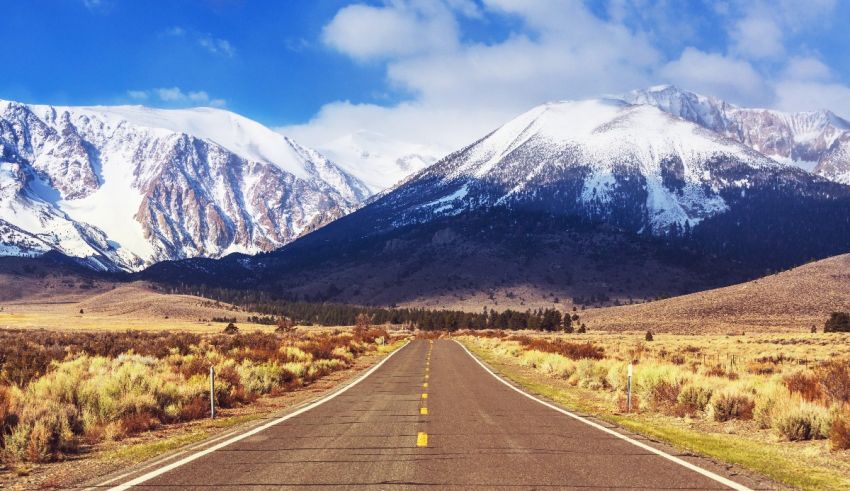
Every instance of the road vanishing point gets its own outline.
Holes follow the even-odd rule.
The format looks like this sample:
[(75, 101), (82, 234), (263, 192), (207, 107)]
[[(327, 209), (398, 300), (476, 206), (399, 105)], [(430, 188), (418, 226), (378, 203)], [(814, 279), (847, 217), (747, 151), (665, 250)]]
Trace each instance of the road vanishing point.
[(526, 393), (496, 375), (458, 343), (450, 340), (414, 340), (396, 351), (346, 387), (275, 420), (142, 467), (97, 485), (95, 489), (253, 489), (506, 489), (750, 489), (756, 483), (741, 475), (723, 475), (721, 466), (704, 466), (705, 460), (658, 448), (655, 444), (582, 417)]

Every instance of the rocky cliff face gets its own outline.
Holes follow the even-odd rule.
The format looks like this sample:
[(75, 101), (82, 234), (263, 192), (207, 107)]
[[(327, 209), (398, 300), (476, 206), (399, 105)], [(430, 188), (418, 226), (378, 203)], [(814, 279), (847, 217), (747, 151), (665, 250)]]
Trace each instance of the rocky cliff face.
[(793, 113), (764, 109), (744, 108), (733, 105), (714, 97), (703, 96), (667, 85), (634, 91), (622, 96), (623, 100), (635, 104), (646, 104), (655, 106), (666, 112), (695, 123), (744, 144), (757, 151), (781, 162), (796, 165), (837, 182), (850, 184), (850, 160), (847, 156), (846, 143), (850, 134), (850, 123), (827, 110)]
[(352, 211), (370, 194), (365, 185), (319, 154), (238, 115), (215, 109), (159, 110), (137, 107), (68, 108), (0, 102), (0, 218), (5, 226), (2, 239), (6, 253), (37, 254), (52, 249), (81, 258), (100, 268), (138, 269), (161, 260), (201, 256), (216, 257), (235, 251), (252, 253), (272, 250), (344, 213)]

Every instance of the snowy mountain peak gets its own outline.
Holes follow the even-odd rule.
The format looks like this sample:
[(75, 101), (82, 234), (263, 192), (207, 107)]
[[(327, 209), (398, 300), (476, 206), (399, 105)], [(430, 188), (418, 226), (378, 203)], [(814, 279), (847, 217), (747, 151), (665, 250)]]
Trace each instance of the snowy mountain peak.
[(371, 205), (391, 209), (392, 226), (431, 220), (436, 217), (461, 213), (465, 210), (501, 206), (573, 214), (606, 221), (632, 231), (662, 234), (673, 228), (691, 227), (729, 208), (729, 193), (739, 195), (760, 182), (782, 175), (781, 179), (794, 179), (797, 171), (784, 172), (784, 166), (742, 144), (649, 105), (632, 104), (616, 99), (550, 102), (534, 108), (508, 122), (480, 140), (419, 173)]
[[(717, 98), (681, 90), (673, 86), (660, 86), (642, 90), (635, 90), (623, 95), (623, 100), (635, 104), (647, 104), (738, 141), (766, 155), (785, 163), (792, 164), (839, 182), (850, 183), (850, 162), (836, 163), (844, 151), (843, 135), (850, 131), (850, 123), (828, 110), (800, 112), (785, 112), (769, 109), (739, 107)], [(824, 169), (829, 162), (829, 173)]]
[(280, 247), (302, 234), (356, 208), (371, 193), (363, 183), (314, 150), (308, 149), (256, 122), (222, 109), (205, 108), (165, 110), (134, 106), (70, 107), (22, 104), (8, 101), (0, 102), (0, 238), (6, 249), (34, 255), (52, 249), (85, 259), (102, 268), (138, 269), (157, 261), (198, 256), (215, 257), (232, 252), (260, 252)]

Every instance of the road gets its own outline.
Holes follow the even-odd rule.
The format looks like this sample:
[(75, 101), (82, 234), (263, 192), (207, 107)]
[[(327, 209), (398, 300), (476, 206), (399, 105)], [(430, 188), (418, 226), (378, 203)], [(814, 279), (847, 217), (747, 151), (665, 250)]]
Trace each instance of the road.
[(124, 483), (135, 477), (136, 488), (189, 489), (265, 489), (308, 488), (325, 489), (351, 486), (370, 489), (405, 489), (413, 487), (479, 489), (514, 488), (523, 489), (730, 489), (712, 473), (692, 469), (529, 398), (493, 376), (457, 343), (449, 340), (416, 340), (399, 350), (381, 366), (345, 392), (291, 418), (183, 464), (125, 478)]

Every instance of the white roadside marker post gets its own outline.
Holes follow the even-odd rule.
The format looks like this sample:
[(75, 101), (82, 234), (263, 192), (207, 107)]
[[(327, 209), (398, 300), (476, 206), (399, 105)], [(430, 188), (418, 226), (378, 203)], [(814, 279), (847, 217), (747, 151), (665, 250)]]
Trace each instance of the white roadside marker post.
[(629, 362), (627, 373), (628, 373), (627, 390), (627, 412), (631, 413), (632, 407), (632, 388), (633, 368), (633, 364)]
[(215, 418), (215, 380), (214, 382), (215, 376), (214, 367), (211, 365), (209, 374), (210, 378), (210, 398), (211, 418)]

